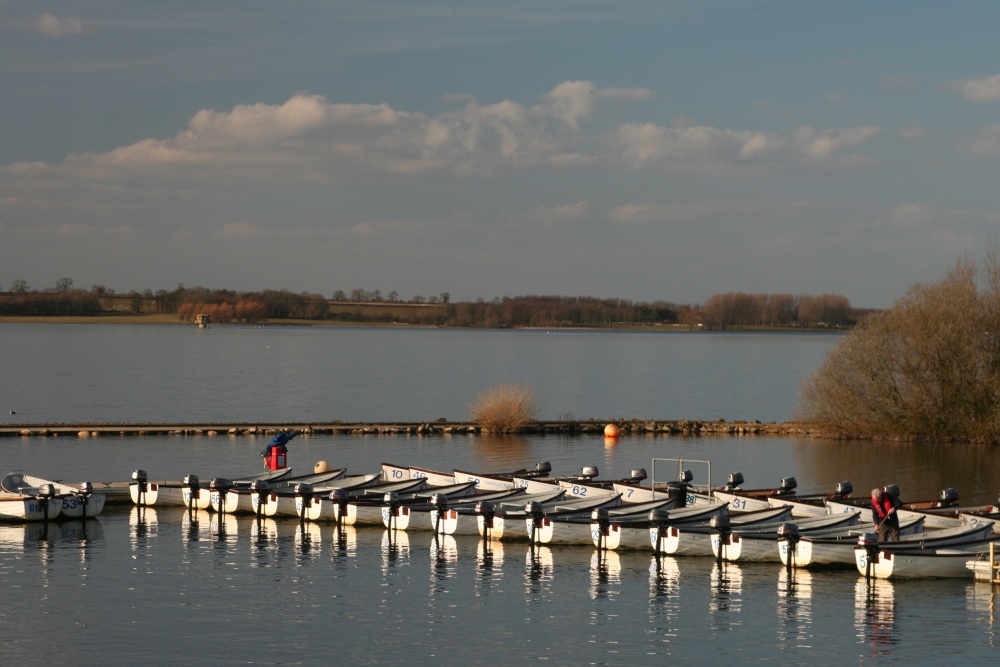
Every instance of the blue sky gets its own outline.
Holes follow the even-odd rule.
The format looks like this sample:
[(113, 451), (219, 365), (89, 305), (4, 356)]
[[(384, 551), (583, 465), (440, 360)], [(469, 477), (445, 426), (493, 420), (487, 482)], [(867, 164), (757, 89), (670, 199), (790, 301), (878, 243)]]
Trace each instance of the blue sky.
[(889, 307), (914, 282), (939, 280), (960, 257), (980, 259), (1000, 230), (1000, 153), (1000, 2), (868, 2), (803, 0), (412, 2), (189, 2), (0, 0), (0, 290), (20, 279), (39, 290), (70, 276), (77, 288), (101, 285), (122, 291), (196, 286), (242, 290), (270, 288), (326, 294), (358, 288), (409, 297), (449, 292), (453, 301), (537, 293), (699, 303), (720, 292), (843, 294), (857, 307)]

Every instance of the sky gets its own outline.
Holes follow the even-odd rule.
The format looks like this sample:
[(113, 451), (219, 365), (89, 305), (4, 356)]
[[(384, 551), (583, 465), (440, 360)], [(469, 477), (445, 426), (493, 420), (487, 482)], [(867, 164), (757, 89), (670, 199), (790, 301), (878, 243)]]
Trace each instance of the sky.
[(121, 292), (197, 287), (243, 291), (280, 289), (326, 295), (360, 289), (408, 298), (448, 293), (452, 301), (526, 295), (589, 296), (694, 305), (725, 292), (844, 295), (857, 308), (888, 308), (915, 283), (939, 281), (960, 258), (982, 259), (1000, 231), (1000, 2), (768, 0), (292, 1), (0, 0), (0, 291), (20, 279), (41, 290), (68, 276), (77, 288), (103, 287)]

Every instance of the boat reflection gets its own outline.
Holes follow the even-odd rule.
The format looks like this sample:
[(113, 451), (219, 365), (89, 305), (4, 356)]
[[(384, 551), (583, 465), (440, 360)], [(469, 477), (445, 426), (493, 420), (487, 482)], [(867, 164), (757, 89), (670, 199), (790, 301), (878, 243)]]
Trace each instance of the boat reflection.
[(342, 568), (346, 566), (345, 560), (357, 556), (357, 528), (341, 524), (336, 524), (333, 529), (333, 533), (331, 541), (331, 556), (337, 564), (337, 567)]
[(476, 561), (477, 565), (475, 583), (477, 594), (484, 595), (489, 593), (503, 578), (504, 547), (503, 542), (488, 540), (478, 540)]
[(743, 574), (740, 566), (731, 562), (722, 561), (714, 563), (710, 578), (711, 594), (709, 604), (709, 611), (716, 617), (715, 622), (716, 629), (727, 629), (731, 626), (742, 624), (738, 614), (742, 609), (743, 603), (742, 594)]
[(308, 565), (320, 555), (322, 551), (323, 538), (321, 528), (318, 524), (311, 522), (298, 522), (296, 528), (294, 539), (296, 557), (295, 562), (296, 566)]
[(398, 561), (409, 558), (410, 552), (410, 538), (408, 533), (404, 531), (390, 530), (384, 530), (381, 542), (382, 568), (384, 573), (396, 565)]
[(130, 546), (133, 552), (145, 552), (149, 547), (150, 538), (157, 534), (158, 524), (157, 510), (144, 506), (135, 506), (130, 509), (129, 520), (129, 532)]
[(855, 628), (859, 643), (867, 645), (868, 654), (874, 656), (891, 655), (897, 642), (895, 615), (894, 584), (888, 580), (859, 578), (855, 586)]
[(589, 590), (591, 599), (606, 599), (620, 591), (621, 577), (621, 564), (620, 555), (615, 551), (602, 550), (593, 552), (591, 559), (590, 574), (590, 585)]
[(805, 648), (811, 645), (813, 637), (812, 598), (813, 585), (812, 572), (802, 569), (783, 568), (779, 571), (777, 586), (778, 639), (780, 646), (792, 648)]
[(434, 534), (430, 544), (431, 590), (431, 598), (440, 593), (448, 593), (446, 584), (456, 576), (458, 557), (458, 546), (454, 536)]
[(525, 564), (525, 579), (526, 597), (529, 602), (540, 602), (545, 600), (551, 592), (554, 570), (553, 554), (551, 548), (539, 545), (530, 545), (526, 553)]

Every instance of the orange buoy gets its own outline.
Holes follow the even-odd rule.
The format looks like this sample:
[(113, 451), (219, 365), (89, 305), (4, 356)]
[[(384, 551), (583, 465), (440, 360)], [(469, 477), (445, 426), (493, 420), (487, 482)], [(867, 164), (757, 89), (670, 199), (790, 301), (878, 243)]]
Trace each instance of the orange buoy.
[(615, 424), (607, 424), (604, 430), (604, 435), (607, 437), (615, 438), (619, 437), (620, 433), (620, 428)]

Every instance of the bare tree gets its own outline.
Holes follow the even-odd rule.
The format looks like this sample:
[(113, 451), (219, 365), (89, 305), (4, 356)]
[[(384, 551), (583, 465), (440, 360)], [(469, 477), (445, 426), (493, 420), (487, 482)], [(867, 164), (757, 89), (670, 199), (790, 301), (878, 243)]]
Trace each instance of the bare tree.
[(817, 371), (803, 384), (801, 417), (828, 430), (848, 435), (910, 439), (951, 439), (967, 441), (995, 441), (1000, 439), (1000, 266), (993, 252), (980, 267), (966, 260), (960, 261), (941, 283), (914, 285), (890, 310), (871, 315), (837, 344)]

